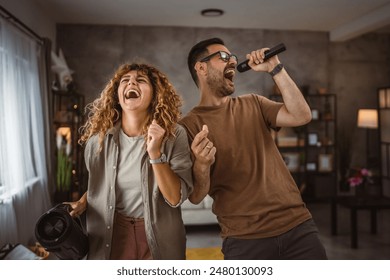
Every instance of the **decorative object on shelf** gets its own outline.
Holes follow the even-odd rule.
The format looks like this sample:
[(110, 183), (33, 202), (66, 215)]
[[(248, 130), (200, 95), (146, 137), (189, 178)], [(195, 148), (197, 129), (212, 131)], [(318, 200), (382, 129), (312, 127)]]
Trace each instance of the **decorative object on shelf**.
[(299, 145), (299, 141), (297, 136), (286, 136), (282, 137), (278, 137), (278, 146), (281, 147), (297, 147)]
[(316, 171), (317, 165), (315, 162), (308, 162), (306, 165), (306, 170), (309, 171)]
[(312, 109), (311, 112), (312, 116), (312, 120), (318, 120), (319, 118), (319, 111), (316, 109)]
[(366, 165), (368, 166), (372, 165), (370, 163), (370, 151), (369, 146), (370, 148), (369, 137), (370, 129), (377, 129), (378, 127), (378, 113), (376, 109), (359, 109), (358, 114), (357, 127), (366, 129)]
[(60, 48), (59, 53), (58, 57), (54, 52), (51, 53), (52, 65), (52, 70), (58, 75), (58, 79), (60, 88), (59, 88), (55, 85), (53, 85), (53, 90), (57, 90), (68, 91), (70, 86), (73, 81), (72, 74), (74, 73), (68, 66), (66, 62), (65, 58), (61, 49)]
[(312, 132), (308, 134), (308, 144), (312, 146), (317, 146), (318, 142), (318, 134), (313, 132)]
[(283, 153), (282, 156), (284, 160), (289, 171), (294, 172), (299, 171), (300, 165), (300, 157), (299, 153)]
[(325, 87), (321, 87), (317, 88), (317, 93), (320, 94), (327, 94), (328, 93), (328, 89)]
[(324, 146), (329, 146), (333, 145), (333, 142), (331, 138), (325, 136), (321, 139), (320, 144)]
[(57, 161), (56, 184), (56, 191), (61, 192), (69, 192), (71, 186), (72, 168), (71, 149), (72, 151), (71, 140), (71, 132), (70, 127), (58, 127), (56, 136), (57, 152)]
[(331, 121), (333, 120), (333, 116), (330, 101), (329, 103), (329, 99), (327, 99), (325, 103), (324, 108), (323, 114), (322, 116), (323, 120), (327, 121)]
[(331, 154), (319, 154), (318, 163), (318, 171), (323, 172), (329, 172), (333, 171), (333, 155)]

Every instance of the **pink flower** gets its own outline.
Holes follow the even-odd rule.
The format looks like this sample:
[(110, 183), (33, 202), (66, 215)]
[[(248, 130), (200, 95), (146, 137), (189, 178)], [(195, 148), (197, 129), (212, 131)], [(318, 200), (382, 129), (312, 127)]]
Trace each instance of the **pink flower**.
[(351, 187), (355, 187), (363, 183), (363, 178), (361, 177), (352, 177), (348, 179), (349, 184)]
[(365, 176), (369, 176), (370, 174), (369, 170), (365, 168), (362, 168), (360, 171), (361, 175)]
[(366, 181), (370, 182), (372, 174), (372, 172), (366, 168), (355, 168), (357, 169), (352, 169), (351, 172), (352, 176), (347, 179), (350, 187), (356, 187), (362, 184)]

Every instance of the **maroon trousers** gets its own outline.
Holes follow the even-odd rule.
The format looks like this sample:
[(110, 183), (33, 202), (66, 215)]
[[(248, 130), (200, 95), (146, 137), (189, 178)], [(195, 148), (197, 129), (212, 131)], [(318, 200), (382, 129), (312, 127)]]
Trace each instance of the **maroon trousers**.
[(125, 216), (115, 211), (114, 221), (111, 252), (110, 259), (115, 260), (148, 260), (152, 258), (147, 241), (146, 237), (144, 220), (141, 218), (133, 218)]

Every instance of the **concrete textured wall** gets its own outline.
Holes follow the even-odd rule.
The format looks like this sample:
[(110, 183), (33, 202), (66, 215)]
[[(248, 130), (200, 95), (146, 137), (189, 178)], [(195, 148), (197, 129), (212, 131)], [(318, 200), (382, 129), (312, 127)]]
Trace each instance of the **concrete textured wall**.
[[(281, 42), (286, 43), (287, 51), (280, 54), (280, 58), (290, 73), (299, 85), (328, 86), (328, 51), (329, 47), (328, 34), (324, 32), (305, 32), (277, 31), (249, 29), (221, 29), (166, 27), (118, 26), (83, 25), (57, 25), (57, 46), (62, 49), (69, 65), (75, 72), (74, 76), (78, 89), (86, 98), (86, 102), (91, 102), (99, 93), (116, 68), (122, 63), (130, 61), (143, 61), (153, 64), (166, 74), (185, 101), (183, 112), (187, 112), (198, 103), (199, 97), (197, 89), (190, 76), (187, 65), (187, 53), (196, 42), (211, 37), (219, 37), (223, 39), (231, 52), (239, 56), (240, 61), (244, 60), (246, 53), (264, 46), (271, 47)], [(251, 92), (267, 95), (272, 92), (273, 82), (269, 75), (254, 73), (249, 71), (242, 74), (238, 73), (235, 78), (236, 86), (236, 95)]]
[[(350, 136), (352, 140), (351, 147), (353, 151), (352, 160), (355, 165), (361, 166), (365, 164), (366, 138), (366, 132), (363, 128), (356, 128), (357, 114), (359, 108), (377, 108), (377, 88), (390, 85), (390, 36), (386, 35), (369, 34), (344, 43), (334, 43), (330, 44), (329, 53), (329, 77), (331, 90), (337, 93), (339, 130), (345, 130), (350, 131)], [(377, 130), (373, 130), (369, 132), (370, 149), (371, 153), (379, 154)]]
[[(184, 100), (183, 113), (187, 112), (199, 102), (199, 95), (197, 89), (190, 76), (186, 62), (188, 51), (196, 42), (211, 37), (221, 37), (231, 52), (237, 54), (240, 61), (244, 60), (246, 53), (264, 46), (271, 47), (281, 42), (285, 43), (287, 50), (278, 56), (298, 86), (310, 86), (309, 93), (315, 93), (318, 87), (325, 87), (337, 95), (338, 109), (338, 130), (348, 130), (353, 137), (353, 165), (363, 165), (365, 161), (365, 135), (363, 130), (356, 128), (357, 108), (376, 108), (377, 100), (377, 87), (390, 86), (390, 35), (373, 33), (342, 43), (329, 42), (328, 32), (280, 31), (257, 29), (184, 28), (176, 27), (113, 26), (97, 25), (78, 25), (58, 24), (57, 29), (57, 46), (62, 49), (67, 60), (69, 67), (75, 71), (74, 78), (79, 92), (84, 95), (87, 103), (96, 98), (116, 68), (122, 63), (136, 60), (153, 64), (167, 75)], [(236, 95), (253, 92), (267, 96), (272, 92), (273, 82), (269, 75), (250, 72), (237, 73), (235, 81), (236, 87)], [(372, 150), (378, 146), (373, 144)]]

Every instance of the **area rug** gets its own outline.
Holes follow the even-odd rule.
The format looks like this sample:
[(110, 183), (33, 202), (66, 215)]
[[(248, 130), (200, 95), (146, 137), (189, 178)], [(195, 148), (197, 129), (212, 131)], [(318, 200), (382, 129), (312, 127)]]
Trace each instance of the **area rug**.
[(186, 253), (186, 258), (189, 260), (223, 260), (223, 255), (220, 247), (210, 247), (206, 248), (187, 248)]

